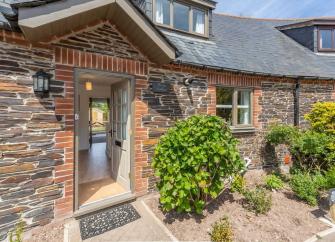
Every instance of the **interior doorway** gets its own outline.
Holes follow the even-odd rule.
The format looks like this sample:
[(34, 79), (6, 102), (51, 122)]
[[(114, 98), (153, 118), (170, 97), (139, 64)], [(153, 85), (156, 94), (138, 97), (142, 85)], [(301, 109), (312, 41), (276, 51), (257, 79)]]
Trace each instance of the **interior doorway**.
[(82, 70), (77, 76), (78, 81), (76, 89), (76, 168), (76, 209), (112, 198), (124, 195), (131, 193), (131, 149), (132, 105), (132, 96), (131, 79), (126, 77), (114, 75), (110, 73), (93, 71), (86, 71)]

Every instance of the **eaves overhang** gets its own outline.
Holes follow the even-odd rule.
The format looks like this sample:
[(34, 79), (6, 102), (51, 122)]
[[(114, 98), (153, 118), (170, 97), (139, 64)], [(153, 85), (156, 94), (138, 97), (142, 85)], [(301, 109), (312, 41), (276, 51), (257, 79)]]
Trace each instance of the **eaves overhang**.
[(198, 63), (191, 62), (179, 60), (177, 60), (172, 63), (179, 65), (187, 65), (200, 68), (204, 70), (206, 69), (216, 71), (221, 71), (235, 73), (250, 75), (254, 75), (266, 77), (270, 77), (287, 78), (291, 79), (308, 80), (320, 80), (331, 81), (335, 80), (335, 77), (319, 76), (296, 75), (284, 74), (278, 74), (272, 73), (260, 72), (248, 70), (236, 69), (217, 66), (200, 64)]
[(154, 25), (131, 3), (127, 0), (67, 0), (65, 1), (57, 1), (34, 7), (18, 7), (19, 15), (18, 24), (26, 39), (32, 42), (38, 42), (49, 41), (56, 37), (61, 37), (96, 22), (109, 20), (116, 25), (119, 31), (125, 35), (130, 42), (136, 46), (153, 62), (159, 64), (168, 64), (176, 58), (176, 49)]
[(306, 27), (311, 26), (328, 26), (335, 25), (335, 18), (333, 17), (329, 17), (331, 18), (324, 18), (305, 20), (303, 21), (290, 24), (279, 26), (275, 27), (279, 30), (286, 30), (290, 29)]

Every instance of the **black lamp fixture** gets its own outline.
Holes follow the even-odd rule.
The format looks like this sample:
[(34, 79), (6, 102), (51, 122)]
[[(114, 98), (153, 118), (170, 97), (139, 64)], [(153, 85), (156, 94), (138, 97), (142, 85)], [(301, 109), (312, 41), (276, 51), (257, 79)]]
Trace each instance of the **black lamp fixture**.
[(44, 70), (38, 70), (34, 76), (33, 74), (33, 89), (36, 94), (45, 94), (49, 92), (51, 74), (49, 74), (43, 71)]
[(190, 86), (194, 80), (193, 76), (190, 74), (188, 75), (184, 78), (183, 82), (185, 86)]

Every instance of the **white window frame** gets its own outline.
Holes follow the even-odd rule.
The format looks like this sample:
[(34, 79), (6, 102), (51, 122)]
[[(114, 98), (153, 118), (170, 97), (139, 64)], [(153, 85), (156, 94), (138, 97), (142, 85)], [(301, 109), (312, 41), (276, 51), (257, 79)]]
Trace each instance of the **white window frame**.
[[(227, 86), (216, 86), (216, 91), (218, 87), (219, 88), (233, 89), (232, 104), (233, 105), (224, 105), (216, 103), (216, 109), (225, 108), (232, 108), (232, 121), (231, 127), (234, 128), (248, 128), (253, 127), (254, 122), (253, 117), (253, 89), (251, 88), (239, 88)], [(249, 91), (250, 93), (250, 123), (248, 124), (238, 124), (238, 107), (242, 105), (238, 105), (238, 92), (240, 92), (241, 91)]]
[[(152, 9), (152, 15), (154, 23), (159, 26), (170, 29), (185, 33), (189, 33), (195, 35), (203, 37), (208, 37), (209, 29), (209, 13), (208, 9), (203, 8), (196, 6), (191, 5), (189, 2), (186, 2), (182, 0), (169, 0), (170, 2), (170, 22), (168, 25), (159, 23), (156, 20), (156, 1), (158, 0), (153, 0)], [(182, 30), (174, 28), (174, 4), (175, 2), (186, 6), (189, 7), (189, 11), (188, 15), (189, 21), (189, 30), (187, 31)], [(205, 13), (205, 19), (204, 34), (198, 33), (194, 31), (193, 30), (193, 9), (195, 9), (201, 11)]]

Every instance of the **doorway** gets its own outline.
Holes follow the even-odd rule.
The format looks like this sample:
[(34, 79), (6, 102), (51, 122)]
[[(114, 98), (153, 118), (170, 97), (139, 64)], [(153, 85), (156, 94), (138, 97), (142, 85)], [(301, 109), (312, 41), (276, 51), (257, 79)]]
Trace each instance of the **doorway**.
[(131, 77), (123, 76), (105, 72), (82, 70), (78, 70), (76, 77), (76, 113), (75, 117), (76, 143), (76, 148), (75, 155), (76, 165), (75, 204), (76, 210), (103, 202), (111, 201), (115, 198), (126, 196), (132, 193), (131, 171), (132, 167), (132, 137), (131, 133), (133, 120), (132, 115), (133, 89)]

